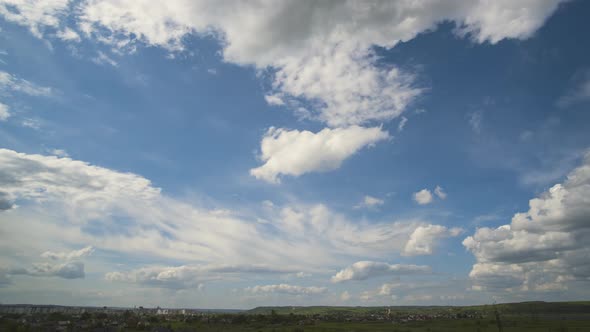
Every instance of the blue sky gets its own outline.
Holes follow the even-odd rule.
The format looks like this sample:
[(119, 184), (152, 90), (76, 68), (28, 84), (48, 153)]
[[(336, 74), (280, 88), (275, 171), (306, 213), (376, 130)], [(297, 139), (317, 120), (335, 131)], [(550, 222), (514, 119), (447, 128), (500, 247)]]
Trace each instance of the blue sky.
[(590, 46), (583, 42), (590, 6), (582, 1), (463, 2), (451, 1), (347, 3), (277, 2), (216, 3), (178, 0), (165, 2), (130, 1), (2, 0), (0, 6), (0, 299), (4, 303), (247, 308), (259, 305), (316, 304), (345, 305), (468, 304), (502, 301), (587, 299), (590, 276), (589, 217), (590, 178), (589, 157)]

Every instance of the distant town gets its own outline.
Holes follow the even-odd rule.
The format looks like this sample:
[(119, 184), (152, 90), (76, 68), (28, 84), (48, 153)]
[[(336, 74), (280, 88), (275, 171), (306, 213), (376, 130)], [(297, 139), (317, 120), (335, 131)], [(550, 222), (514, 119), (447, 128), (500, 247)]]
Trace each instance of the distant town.
[(110, 307), (89, 307), (17, 304), (11, 305), (0, 305), (0, 331), (203, 331), (339, 331), (343, 330), (358, 331), (384, 330), (393, 331), (402, 326), (404, 331), (428, 331), (432, 327), (449, 327), (440, 331), (454, 331), (452, 327), (463, 326), (472, 326), (474, 331), (503, 331), (503, 327), (529, 326), (529, 330), (535, 331), (535, 326), (541, 327), (554, 325), (567, 331), (568, 327), (590, 327), (590, 302), (565, 302), (561, 303), (528, 302), (522, 303), (464, 307), (400, 307), (260, 307), (249, 310), (219, 310), (176, 308), (147, 308), (140, 306), (132, 308)]

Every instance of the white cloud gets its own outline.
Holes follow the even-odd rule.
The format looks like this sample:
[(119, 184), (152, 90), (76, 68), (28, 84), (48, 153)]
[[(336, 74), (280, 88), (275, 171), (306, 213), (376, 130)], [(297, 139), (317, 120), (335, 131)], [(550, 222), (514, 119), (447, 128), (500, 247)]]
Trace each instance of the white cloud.
[(363, 301), (364, 302), (368, 302), (372, 300), (372, 294), (366, 290), (359, 295), (359, 300)]
[(162, 5), (143, 6), (141, 1), (123, 6), (112, 1), (92, 1), (82, 8), (83, 18), (89, 25), (98, 25), (121, 34), (126, 42), (132, 33), (146, 43), (174, 49), (182, 48), (182, 37), (190, 32), (210, 33), (214, 30), (224, 41), (223, 57), (228, 61), (245, 65), (253, 64), (259, 68), (273, 67), (277, 69), (273, 79), (274, 90), (296, 98), (317, 101), (315, 113), (319, 119), (334, 127), (377, 120), (382, 121), (399, 115), (405, 107), (421, 90), (410, 87), (412, 79), (395, 68), (377, 67), (370, 48), (373, 44), (391, 48), (400, 41), (411, 39), (421, 32), (435, 28), (438, 23), (447, 19), (457, 21), (459, 34), (470, 33), (473, 40), (480, 42), (489, 41), (493, 43), (505, 38), (528, 38), (556, 8), (557, 1), (515, 3), (508, 1), (498, 2), (430, 1), (425, 4), (385, 1), (362, 5), (350, 2), (317, 5), (298, 1), (243, 3), (237, 7), (211, 6), (208, 2), (176, 0)]
[(31, 82), (17, 77), (9, 73), (0, 70), (0, 90), (11, 91), (23, 93), (32, 96), (41, 96), (48, 97), (53, 95), (54, 93), (53, 89), (49, 87), (45, 87), (37, 85)]
[(446, 199), (447, 195), (447, 194), (442, 187), (438, 186), (437, 185), (434, 191), (434, 192), (436, 196), (443, 200)]
[(339, 44), (324, 49), (318, 54), (312, 54), (311, 58), (295, 59), (284, 64), (276, 64), (281, 67), (276, 73), (273, 85), (273, 92), (291, 96), (290, 101), (292, 105), (298, 105), (304, 101), (313, 101), (313, 109), (310, 117), (326, 123), (332, 127), (338, 127), (363, 124), (379, 121), (387, 121), (400, 115), (405, 109), (407, 105), (421, 93), (421, 89), (413, 87), (414, 77), (396, 68), (380, 69), (374, 65), (374, 58), (368, 50), (361, 51), (345, 44)]
[(289, 270), (272, 268), (262, 265), (227, 265), (211, 264), (209, 265), (185, 265), (172, 267), (152, 266), (125, 272), (110, 272), (105, 275), (105, 279), (112, 282), (125, 282), (158, 287), (178, 289), (191, 288), (198, 288), (203, 282), (221, 279), (225, 276), (232, 276), (251, 273), (258, 274), (267, 274), (286, 273), (290, 272)]
[(87, 247), (69, 252), (57, 252), (47, 251), (41, 254), (41, 257), (48, 258), (55, 260), (73, 260), (81, 258), (90, 255), (95, 249), (91, 246), (87, 246)]
[(259, 69), (271, 68), (272, 94), (282, 94), (292, 102), (288, 104), (296, 110), (300, 101), (312, 102), (311, 115), (333, 127), (388, 120), (400, 115), (406, 107), (422, 90), (413, 86), (413, 76), (393, 66), (376, 65), (377, 59), (372, 50), (373, 45), (391, 48), (401, 41), (408, 41), (423, 32), (435, 29), (442, 21), (454, 21), (458, 27), (454, 30), (459, 36), (468, 35), (475, 42), (496, 43), (505, 38), (525, 39), (531, 36), (555, 10), (560, 1), (451, 1), (429, 0), (424, 2), (402, 1), (379, 1), (368, 3), (346, 2), (311, 3), (298, 1), (267, 1), (219, 4), (212, 5), (209, 1), (172, 0), (161, 3), (145, 0), (123, 2), (116, 0), (89, 0), (72, 7), (68, 0), (6, 0), (0, 6), (0, 14), (10, 21), (29, 27), (33, 34), (40, 37), (45, 26), (64, 32), (69, 21), (75, 21), (87, 38), (94, 38), (119, 50), (134, 51), (137, 43), (162, 47), (172, 51), (183, 50), (183, 37), (189, 34), (212, 35), (221, 40), (224, 60), (241, 65), (253, 65)]
[(414, 199), (417, 203), (421, 205), (425, 205), (430, 203), (433, 201), (433, 197), (431, 192), (427, 189), (423, 189), (413, 194)]
[[(2, 209), (0, 217), (3, 227), (0, 237), (1, 251), (12, 252), (22, 249), (22, 238), (28, 238), (28, 250), (43, 251), (55, 242), (71, 247), (81, 244), (126, 255), (146, 256), (161, 261), (167, 258), (192, 267), (194, 263), (231, 265), (240, 264), (256, 265), (261, 262), (276, 270), (310, 273), (361, 258), (378, 259), (402, 252), (414, 229), (427, 223), (419, 220), (383, 221), (351, 220), (321, 204), (290, 204), (284, 205), (266, 204), (254, 213), (241, 213), (237, 211), (203, 208), (194, 203), (164, 195), (146, 179), (135, 174), (119, 172), (71, 159), (20, 153), (0, 148), (0, 198)], [(52, 253), (66, 258), (68, 253)], [(21, 207), (13, 210), (15, 200)], [(270, 221), (261, 224), (260, 219)]]
[(349, 301), (351, 297), (350, 293), (347, 291), (343, 291), (340, 296), (340, 300), (344, 302)]
[[(428, 189), (425, 188), (413, 194), (413, 198), (418, 204), (422, 205), (426, 205), (431, 203), (434, 201), (434, 197), (432, 191)], [(438, 186), (436, 186), (434, 190), (434, 195), (435, 195), (440, 199), (444, 200), (447, 196), (447, 194), (442, 187)]]
[(383, 276), (409, 275), (416, 274), (429, 274), (431, 271), (431, 267), (420, 265), (388, 264), (388, 263), (368, 261), (359, 261), (349, 266), (335, 274), (331, 279), (332, 282), (339, 282), (353, 280), (365, 280), (371, 278)]
[(28, 27), (34, 36), (41, 38), (45, 27), (57, 28), (61, 24), (60, 20), (64, 18), (68, 9), (70, 0), (3, 0), (0, 3), (0, 14), (7, 20)]
[(406, 124), (407, 124), (408, 119), (406, 117), (402, 116), (400, 121), (398, 125), (398, 132), (404, 131), (402, 130), (404, 129)]
[(40, 129), (41, 127), (41, 121), (37, 119), (30, 118), (26, 118), (21, 121), (21, 125), (24, 127), (29, 128), (36, 130)]
[(60, 31), (55, 35), (59, 38), (65, 41), (81, 42), (81, 39), (78, 33), (70, 28), (67, 27), (63, 30)]
[(384, 296), (389, 296), (393, 295), (393, 290), (399, 288), (403, 286), (401, 283), (384, 283), (380, 288), (378, 292), (379, 295)]
[(322, 294), (327, 291), (327, 287), (321, 287), (311, 286), (307, 287), (295, 285), (283, 284), (277, 284), (273, 285), (260, 285), (246, 288), (246, 291), (253, 293), (278, 293), (294, 295), (313, 295)]
[(458, 236), (462, 231), (462, 229), (458, 228), (449, 229), (446, 227), (437, 225), (418, 226), (410, 236), (410, 238), (406, 244), (402, 254), (407, 256), (424, 255), (429, 255), (433, 253), (434, 248), (440, 239), (452, 236)]
[(271, 105), (277, 106), (281, 106), (285, 104), (280, 95), (265, 95), (265, 99), (268, 104)]
[(119, 198), (123, 198), (132, 193), (138, 195), (139, 200), (149, 201), (159, 195), (159, 189), (151, 187), (149, 181), (133, 174), (119, 173), (95, 166), (91, 166), (86, 163), (65, 158), (59, 158), (48, 156), (22, 154), (10, 150), (0, 149), (0, 157), (3, 167), (0, 171), (3, 180), (1, 184), (2, 190), (9, 195), (26, 199), (33, 199), (46, 200), (50, 198), (62, 199), (66, 202), (70, 199), (79, 198), (70, 202), (75, 205), (80, 203), (84, 206), (100, 208), (100, 203), (105, 209), (108, 204)]
[(273, 183), (280, 183), (280, 174), (296, 176), (311, 172), (324, 172), (339, 168), (343, 161), (353, 155), (365, 146), (369, 146), (377, 142), (388, 138), (389, 134), (378, 127), (370, 128), (353, 126), (346, 128), (324, 129), (317, 133), (305, 131), (270, 128), (262, 140), (260, 157), (264, 164), (259, 167), (250, 170), (250, 174), (260, 179)]
[(60, 149), (53, 149), (49, 152), (52, 154), (59, 157), (69, 157), (69, 155), (66, 150)]
[(582, 165), (570, 172), (563, 184), (556, 184), (538, 198), (530, 200), (528, 212), (515, 214), (510, 224), (494, 228), (479, 228), (474, 235), (463, 240), (463, 245), (474, 254), (477, 261), (470, 274), (476, 289), (535, 290), (554, 290), (565, 287), (569, 281), (581, 281), (590, 279), (590, 264), (587, 259), (590, 254), (590, 231), (587, 226), (590, 213), (590, 155), (587, 155)]
[[(437, 302), (442, 304), (442, 301), (446, 301), (447, 306), (449, 301), (455, 302), (465, 297), (459, 294), (464, 294), (466, 289), (469, 285), (469, 281), (453, 278), (448, 278), (439, 274), (432, 274), (418, 278), (412, 277), (406, 277), (404, 282), (399, 278), (395, 278), (393, 282), (384, 283), (379, 287), (373, 290), (369, 290), (364, 292), (367, 298), (373, 301), (375, 305), (391, 305), (391, 300), (396, 301), (397, 305), (412, 304), (420, 299), (430, 305)], [(431, 300), (426, 300), (425, 296), (430, 296)]]
[(99, 65), (110, 65), (114, 67), (118, 67), (118, 63), (113, 59), (103, 52), (99, 50), (97, 56), (91, 59), (93, 62)]
[[(411, 222), (383, 222), (351, 221), (343, 216), (333, 212), (324, 205), (319, 204), (311, 206), (288, 206), (280, 209), (280, 223), (274, 223), (286, 233), (290, 233), (288, 240), (301, 243), (322, 243), (323, 248), (317, 250), (327, 250), (340, 254), (369, 257), (378, 257), (393, 252), (401, 252), (413, 231), (419, 226), (425, 224), (419, 221)], [(316, 251), (312, 254), (317, 258), (320, 251)]]
[[(308, 52), (303, 46), (313, 45), (321, 41), (329, 45), (349, 38), (359, 45), (376, 44), (389, 47), (401, 40), (409, 40), (419, 33), (432, 28), (440, 21), (446, 19), (454, 20), (461, 24), (461, 33), (469, 32), (477, 42), (489, 41), (495, 43), (505, 38), (528, 38), (555, 9), (560, 1), (527, 1), (516, 4), (510, 1), (498, 1), (491, 3), (484, 1), (465, 2), (461, 1), (429, 1), (420, 5), (409, 2), (396, 2), (380, 1), (371, 5), (361, 6), (352, 3), (328, 4), (317, 6), (296, 1), (251, 3), (243, 3), (236, 8), (240, 15), (228, 10), (227, 6), (211, 6), (207, 1), (171, 1), (166, 5), (145, 6), (146, 1), (136, 1), (130, 4), (120, 5), (113, 1), (99, 0), (82, 7), (84, 19), (93, 24), (100, 24), (107, 28), (126, 34), (135, 33), (147, 43), (172, 48), (180, 47), (182, 37), (193, 30), (207, 33), (212, 27), (220, 29), (227, 44), (224, 52), (226, 57), (240, 63), (253, 62), (264, 64), (288, 54)], [(391, 27), (385, 31), (379, 30), (385, 26)], [(259, 18), (254, 23), (251, 18)]]
[(463, 19), (464, 24), (459, 29), (458, 33), (471, 33), (471, 38), (481, 43), (488, 41), (495, 44), (505, 38), (513, 38), (524, 39), (530, 37), (556, 9), (559, 3), (564, 1), (548, 0), (528, 0), (516, 2), (508, 0), (501, 0), (499, 1), (481, 1), (473, 2), (472, 6), (467, 14)]
[(354, 207), (357, 208), (376, 208), (374, 207), (380, 206), (384, 204), (384, 200), (372, 196), (366, 195), (363, 199), (359, 204)]
[(0, 102), (0, 121), (6, 121), (11, 115), (10, 111), (9, 113), (9, 108), (7, 105)]
[(472, 289), (476, 290), (488, 289), (493, 290), (520, 288), (525, 280), (525, 272), (522, 266), (514, 264), (500, 264), (478, 263), (473, 265), (473, 267), (469, 275), (471, 279), (475, 281)]
[(85, 277), (84, 264), (78, 261), (70, 262), (57, 264), (43, 263), (39, 263), (33, 264), (33, 267), (29, 269), (19, 268), (13, 269), (9, 269), (4, 273), (7, 275), (25, 275), (35, 277), (58, 277), (66, 279), (79, 279)]
[[(34, 277), (57, 277), (67, 279), (78, 279), (85, 278), (84, 263), (78, 260), (89, 255), (93, 252), (93, 247), (86, 247), (79, 250), (75, 250), (70, 252), (57, 252), (47, 251), (42, 253), (41, 257), (53, 260), (61, 260), (66, 262), (60, 263), (33, 263), (31, 268), (9, 268), (0, 266), (0, 278), (7, 278), (10, 276), (24, 275)], [(0, 191), (0, 197), (5, 194)], [(22, 257), (18, 260), (21, 261)]]

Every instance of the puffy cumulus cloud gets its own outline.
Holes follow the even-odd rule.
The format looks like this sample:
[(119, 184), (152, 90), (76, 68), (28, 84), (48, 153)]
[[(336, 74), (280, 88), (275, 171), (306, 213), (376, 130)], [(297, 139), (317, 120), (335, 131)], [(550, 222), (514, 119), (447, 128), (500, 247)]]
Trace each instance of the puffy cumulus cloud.
[(274, 284), (272, 285), (258, 285), (253, 287), (249, 287), (245, 289), (248, 293), (249, 292), (257, 294), (272, 293), (277, 293), (293, 295), (313, 295), (322, 294), (327, 291), (327, 287), (322, 287), (310, 286), (308, 287), (295, 285), (285, 284)]
[(419, 191), (415, 193), (414, 193), (413, 197), (416, 202), (421, 205), (425, 205), (430, 204), (433, 200), (433, 196), (430, 190), (426, 189), (423, 189)]
[(87, 246), (87, 247), (69, 252), (57, 252), (47, 251), (42, 253), (40, 257), (56, 260), (73, 260), (88, 256), (95, 250), (92, 246)]
[(530, 37), (556, 9), (559, 3), (565, 1), (547, 0), (538, 1), (532, 0), (526, 0), (517, 3), (509, 0), (502, 0), (500, 1), (480, 1), (474, 2), (468, 13), (463, 19), (463, 23), (457, 31), (460, 34), (470, 33), (471, 38), (480, 43), (488, 41), (491, 43), (496, 43), (506, 38), (515, 38), (522, 39)]
[(213, 33), (223, 40), (223, 55), (226, 61), (263, 68), (270, 66), (277, 69), (273, 81), (273, 91), (296, 99), (303, 98), (315, 102), (317, 117), (333, 126), (361, 123), (372, 120), (382, 120), (397, 116), (420, 91), (409, 86), (412, 80), (397, 69), (376, 66), (371, 50), (372, 44), (391, 48), (400, 41), (412, 39), (418, 34), (433, 28), (441, 21), (452, 20), (458, 24), (460, 34), (468, 33), (477, 42), (489, 41), (493, 43), (505, 38), (525, 38), (531, 35), (556, 8), (558, 1), (531, 1), (515, 4), (509, 1), (494, 3), (486, 1), (430, 1), (418, 3), (412, 1), (359, 3), (355, 1), (331, 2), (319, 4), (296, 1), (275, 2), (267, 1), (236, 4), (212, 5), (205, 1), (177, 0), (155, 5), (145, 0), (122, 4), (114, 0), (94, 0), (81, 6), (81, 18), (86, 26), (86, 32), (100, 35), (100, 28), (105, 28), (119, 37), (110, 40), (114, 44), (130, 43), (134, 37), (148, 44), (162, 46), (173, 50), (182, 48), (182, 39), (188, 32)]
[(5, 121), (11, 116), (11, 112), (10, 114), (8, 105), (4, 104), (0, 102), (0, 121)]
[(260, 159), (265, 163), (261, 166), (250, 170), (250, 174), (260, 179), (273, 183), (280, 182), (279, 175), (286, 175), (297, 176), (311, 172), (324, 172), (339, 168), (343, 161), (351, 156), (364, 147), (371, 145), (381, 140), (387, 139), (389, 135), (379, 127), (367, 128), (355, 126), (345, 128), (325, 129), (315, 133), (309, 131), (289, 130), (278, 128), (270, 128), (262, 140)]
[(393, 66), (378, 65), (373, 49), (374, 45), (391, 48), (401, 41), (408, 41), (423, 32), (435, 29), (440, 22), (451, 21), (457, 25), (455, 30), (458, 35), (467, 35), (475, 42), (495, 43), (506, 38), (526, 38), (532, 35), (557, 8), (559, 0), (495, 1), (428, 0), (424, 1), (375, 1), (368, 3), (353, 1), (332, 2), (268, 1), (225, 2), (213, 4), (208, 1), (174, 0), (158, 3), (148, 0), (122, 1), (116, 0), (86, 0), (72, 4), (66, 0), (4, 0), (0, 5), (0, 13), (8, 20), (28, 27), (39, 37), (45, 27), (59, 31), (58, 38), (76, 41), (76, 37), (67, 26), (69, 22), (76, 22), (83, 36), (111, 45), (117, 51), (126, 49), (133, 51), (138, 43), (162, 47), (172, 51), (184, 50), (183, 39), (188, 34), (216, 36), (220, 41), (224, 60), (241, 65), (251, 65), (258, 69), (271, 68), (271, 95), (278, 96), (268, 101), (273, 104), (280, 99), (295, 110), (299, 109), (302, 100), (313, 105), (311, 116), (333, 127), (387, 120), (398, 116), (422, 90), (413, 86), (413, 76)]
[(311, 59), (305, 58), (279, 65), (280, 69), (276, 72), (272, 90), (276, 94), (282, 93), (282, 99), (287, 99), (289, 104), (295, 109), (309, 100), (313, 104), (311, 113), (305, 113), (305, 117), (309, 117), (327, 123), (330, 127), (335, 127), (364, 124), (370, 122), (385, 121), (399, 116), (413, 99), (420, 94), (422, 90), (412, 86), (414, 80), (413, 76), (396, 68), (381, 69), (374, 65), (375, 60), (369, 51), (350, 50), (345, 44), (338, 44), (324, 50), (319, 54), (314, 54)]
[(339, 282), (353, 280), (365, 280), (371, 278), (383, 276), (393, 276), (419, 274), (429, 274), (431, 270), (430, 266), (418, 265), (390, 264), (382, 262), (364, 261), (359, 261), (349, 266), (335, 274), (331, 279), (332, 282)]
[(58, 277), (66, 279), (77, 279), (85, 277), (84, 267), (84, 263), (77, 261), (73, 262), (68, 262), (59, 264), (43, 263), (36, 263), (29, 269), (19, 268), (6, 270), (8, 271), (4, 274), (11, 275), (24, 275), (36, 277)]
[(415, 229), (410, 236), (410, 238), (406, 244), (402, 253), (404, 255), (410, 256), (421, 255), (429, 255), (433, 253), (434, 248), (437, 244), (439, 240), (446, 237), (457, 236), (463, 231), (461, 228), (449, 228), (439, 225), (426, 225), (424, 226), (420, 226)]
[[(188, 33), (192, 32), (217, 35), (222, 41), (224, 60), (243, 65), (252, 65), (260, 69), (272, 67), (272, 86), (268, 100), (272, 104), (286, 104), (295, 110), (299, 109), (303, 102), (310, 102), (314, 105), (310, 116), (332, 126), (343, 126), (390, 119), (402, 113), (404, 109), (422, 90), (412, 86), (413, 76), (394, 67), (380, 67), (375, 65), (377, 60), (370, 47), (375, 43), (385, 46), (393, 46), (402, 36), (410, 38), (435, 23), (426, 21), (424, 27), (384, 37), (382, 28), (389, 23), (395, 26), (400, 24), (394, 17), (406, 9), (381, 3), (375, 6), (344, 2), (317, 5), (292, 1), (278, 3), (268, 2), (247, 2), (239, 5), (231, 4), (211, 6), (208, 2), (185, 1), (181, 0), (155, 6), (146, 11), (144, 5), (137, 3), (127, 6), (109, 1), (92, 1), (83, 7), (81, 18), (87, 32), (91, 34), (100, 34), (100, 30), (105, 28), (118, 37), (107, 39), (111, 44), (122, 45), (132, 44), (131, 34), (148, 44), (161, 46), (173, 50), (183, 49), (182, 38)], [(381, 19), (378, 25), (372, 22), (382, 10), (389, 11), (391, 22)], [(120, 20), (118, 15), (126, 16), (127, 20)], [(364, 29), (359, 29), (358, 24), (364, 25)], [(232, 14), (236, 9), (240, 15)]]
[[(435, 196), (442, 200), (446, 199), (448, 195), (441, 186), (437, 185), (433, 191), (425, 188), (413, 194), (413, 198), (417, 203), (421, 205), (425, 205), (429, 204), (433, 202), (435, 198)], [(433, 194), (434, 191), (434, 196)]]
[(482, 290), (484, 287), (491, 290), (510, 289), (521, 287), (525, 279), (525, 273), (523, 267), (515, 264), (509, 264), (505, 265), (501, 264), (479, 263), (474, 265), (469, 275), (473, 279), (478, 282), (472, 287), (477, 290)]
[(587, 258), (590, 254), (590, 230), (589, 226), (590, 206), (590, 155), (587, 154), (582, 164), (571, 172), (563, 183), (555, 185), (538, 197), (529, 201), (529, 208), (527, 212), (515, 214), (510, 224), (494, 228), (481, 228), (463, 241), (463, 245), (472, 252), (477, 260), (470, 274), (476, 289), (503, 289), (507, 290), (544, 291), (564, 289), (572, 282), (578, 281), (587, 282), (590, 278), (590, 263)]
[(357, 208), (374, 208), (380, 206), (384, 204), (384, 200), (372, 196), (366, 195), (363, 199), (359, 204), (354, 207)]
[(49, 87), (40, 86), (27, 80), (16, 77), (16, 76), (6, 72), (0, 70), (0, 91), (4, 91), (15, 92), (23, 93), (32, 96), (41, 96), (48, 97), (54, 95), (55, 91)]
[[(195, 263), (236, 265), (264, 263), (272, 267), (280, 266), (291, 273), (325, 271), (326, 266), (342, 266), (348, 262), (363, 259), (378, 259), (402, 252), (411, 235), (417, 227), (428, 224), (420, 220), (353, 220), (321, 204), (293, 204), (279, 205), (266, 203), (257, 211), (242, 212), (230, 210), (204, 208), (194, 203), (165, 195), (147, 179), (135, 174), (119, 172), (68, 158), (20, 153), (0, 148), (0, 189), (7, 207), (18, 201), (20, 208), (0, 213), (0, 220), (3, 226), (0, 236), (0, 248), (4, 253), (23, 249), (22, 238), (29, 238), (28, 251), (41, 252), (57, 240), (65, 246), (73, 246), (83, 243), (94, 248), (130, 255), (148, 256), (162, 260), (169, 259), (191, 266)], [(77, 252), (46, 253), (47, 257), (64, 258), (81, 256), (90, 249)]]

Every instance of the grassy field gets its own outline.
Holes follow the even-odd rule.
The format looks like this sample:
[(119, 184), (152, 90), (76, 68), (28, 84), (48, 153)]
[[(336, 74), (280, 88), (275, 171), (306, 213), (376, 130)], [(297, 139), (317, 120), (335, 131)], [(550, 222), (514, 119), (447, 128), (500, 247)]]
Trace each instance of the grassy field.
[[(63, 314), (53, 314), (38, 317), (44, 324), (59, 321), (77, 319), (79, 323), (92, 321), (94, 325), (86, 327), (109, 326), (116, 320), (114, 331), (134, 331), (130, 326), (139, 331), (151, 331), (161, 327), (165, 331), (210, 331), (311, 332), (349, 331), (448, 332), (464, 331), (483, 332), (500, 331), (498, 317), (504, 332), (529, 331), (558, 332), (590, 332), (590, 302), (526, 302), (494, 305), (457, 307), (447, 306), (415, 307), (411, 306), (389, 307), (330, 307), (324, 306), (302, 307), (261, 307), (238, 313), (205, 312), (197, 315), (136, 315), (129, 311), (109, 315), (105, 313), (87, 314), (88, 317), (68, 317)], [(28, 326), (19, 323), (23, 317), (14, 314), (0, 317), (0, 331), (45, 331), (48, 325)], [(74, 323), (69, 330), (76, 330)]]
[(422, 313), (445, 312), (453, 312), (457, 313), (478, 311), (483, 312), (492, 312), (495, 308), (500, 312), (506, 314), (538, 314), (543, 313), (552, 314), (565, 313), (563, 314), (582, 313), (590, 314), (590, 301), (578, 301), (576, 302), (529, 302), (498, 304), (494, 305), (464, 306), (391, 306), (369, 307), (306, 306), (304, 307), (293, 306), (271, 307), (258, 307), (244, 312), (247, 314), (269, 314), (273, 311), (278, 314), (292, 314), (311, 315), (318, 314), (322, 315), (335, 314), (353, 315), (368, 314), (382, 312), (389, 309), (393, 312), (398, 313)]
[[(285, 318), (278, 323), (262, 319), (252, 319), (242, 324), (224, 324), (216, 323), (208, 324), (203, 322), (185, 323), (177, 322), (171, 326), (178, 330), (219, 331), (259, 331), (263, 332), (334, 331), (386, 331), (409, 332), (459, 332), (463, 331), (484, 332), (499, 331), (495, 310), (499, 313), (504, 332), (523, 331), (565, 332), (590, 331), (590, 302), (526, 302), (483, 306), (450, 307), (444, 306), (422, 307), (328, 307), (324, 306), (304, 307), (262, 307), (253, 309), (239, 315), (266, 317)], [(373, 314), (382, 314), (390, 308), (391, 317), (405, 317), (409, 315), (427, 315), (472, 314), (477, 313), (474, 318), (449, 319), (444, 317), (402, 322), (398, 319), (394, 322), (388, 321), (355, 321), (354, 317), (369, 317)], [(293, 316), (300, 317), (322, 317), (321, 319), (309, 320), (304, 324), (286, 319)], [(339, 321), (336, 317), (346, 317)]]
[[(497, 332), (498, 328), (494, 320), (433, 320), (425, 322), (394, 323), (386, 322), (359, 322), (355, 323), (335, 322), (321, 322), (314, 325), (301, 326), (297, 325), (252, 325), (200, 324), (189, 325), (179, 324), (171, 326), (177, 330), (188, 329), (200, 331), (257, 331), (270, 332), (274, 331), (297, 332), (304, 331), (317, 332), (356, 331), (361, 332), (365, 331), (430, 332), (459, 332), (464, 331)], [(527, 331), (550, 332), (585, 332), (590, 331), (590, 319), (582, 320), (567, 320), (541, 319), (534, 321), (526, 319), (516, 318), (503, 321), (505, 332)]]

